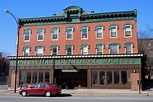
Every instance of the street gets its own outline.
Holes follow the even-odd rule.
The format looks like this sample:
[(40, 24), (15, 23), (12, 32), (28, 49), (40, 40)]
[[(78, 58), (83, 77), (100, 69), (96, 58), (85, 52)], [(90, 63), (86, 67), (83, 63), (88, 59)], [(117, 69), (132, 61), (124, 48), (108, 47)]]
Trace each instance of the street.
[(61, 96), (57, 97), (49, 97), (37, 96), (33, 96), (27, 97), (17, 96), (1, 95), (0, 98), (0, 102), (153, 102), (153, 97), (145, 96), (125, 96), (127, 97), (123, 96), (98, 96), (94, 97), (84, 96), (86, 97), (78, 96), (71, 96), (59, 97)]

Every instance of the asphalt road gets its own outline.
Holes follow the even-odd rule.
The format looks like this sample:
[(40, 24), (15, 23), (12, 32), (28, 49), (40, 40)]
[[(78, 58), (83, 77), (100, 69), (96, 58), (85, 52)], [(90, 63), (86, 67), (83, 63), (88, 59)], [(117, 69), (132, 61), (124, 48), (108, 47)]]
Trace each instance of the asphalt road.
[(91, 97), (85, 96), (87, 97), (75, 96), (63, 96), (65, 97), (61, 96), (57, 97), (57, 96), (55, 97), (51, 97), (37, 96), (21, 97), (23, 96), (10, 96), (6, 95), (8, 96), (1, 95), (0, 98), (0, 102), (153, 102), (153, 97), (145, 96), (134, 96), (130, 97), (120, 96), (107, 96), (103, 97), (105, 96), (97, 97)]

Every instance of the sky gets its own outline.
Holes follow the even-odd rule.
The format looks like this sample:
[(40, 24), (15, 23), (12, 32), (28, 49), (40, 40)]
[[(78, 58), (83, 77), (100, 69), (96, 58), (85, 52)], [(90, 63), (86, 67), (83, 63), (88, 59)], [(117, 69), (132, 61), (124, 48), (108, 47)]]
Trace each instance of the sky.
[(29, 18), (51, 16), (55, 13), (58, 15), (59, 14), (61, 14), (66, 7), (74, 5), (83, 8), (83, 10), (90, 13), (93, 9), (95, 13), (110, 12), (123, 11), (127, 11), (137, 9), (137, 24), (138, 32), (146, 30), (147, 25), (150, 25), (148, 26), (153, 27), (153, 0), (0, 0), (0, 52), (4, 52), (8, 54), (10, 56), (15, 56), (16, 54), (16, 45), (17, 29), (17, 25), (14, 19), (11, 15), (5, 13), (4, 10), (8, 9), (16, 18)]

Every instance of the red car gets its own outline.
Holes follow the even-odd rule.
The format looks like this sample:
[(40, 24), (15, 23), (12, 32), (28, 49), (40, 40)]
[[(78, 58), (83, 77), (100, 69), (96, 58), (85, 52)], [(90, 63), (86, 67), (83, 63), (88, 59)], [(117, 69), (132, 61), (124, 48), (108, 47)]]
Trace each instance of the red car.
[(58, 86), (52, 85), (48, 83), (36, 83), (38, 84), (33, 84), (31, 87), (27, 88), (23, 88), (23, 89), (19, 91), (19, 94), (23, 96), (32, 95), (44, 95), (48, 97), (50, 97), (52, 95), (60, 94), (61, 92), (61, 88)]

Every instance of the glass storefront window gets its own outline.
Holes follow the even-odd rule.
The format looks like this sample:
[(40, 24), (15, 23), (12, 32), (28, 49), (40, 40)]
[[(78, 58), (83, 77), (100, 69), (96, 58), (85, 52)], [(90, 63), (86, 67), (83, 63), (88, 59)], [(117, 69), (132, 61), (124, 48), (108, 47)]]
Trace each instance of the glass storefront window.
[(40, 71), (39, 74), (39, 82), (43, 82), (43, 72)]
[(23, 69), (21, 72), (20, 80), (20, 84), (23, 83), (25, 83), (26, 79), (25, 75), (26, 77), (26, 73)]
[(119, 78), (120, 80), (119, 75), (119, 71), (114, 71), (114, 84), (119, 84)]
[(104, 84), (105, 76), (105, 72), (104, 71), (100, 71), (99, 76), (99, 78), (100, 84)]
[(109, 71), (107, 73), (107, 84), (112, 84), (112, 73), (113, 72)]
[(49, 82), (49, 80), (50, 74), (49, 76), (50, 73), (49, 72), (45, 72), (45, 82)]
[(98, 71), (93, 71), (92, 74), (92, 83), (94, 84), (98, 84)]
[(126, 84), (127, 82), (127, 72), (125, 71), (121, 71), (121, 80), (122, 84)]
[(38, 82), (37, 79), (37, 72), (33, 72), (33, 78), (32, 83), (37, 83)]
[(27, 72), (27, 78), (26, 83), (31, 83), (31, 72)]

